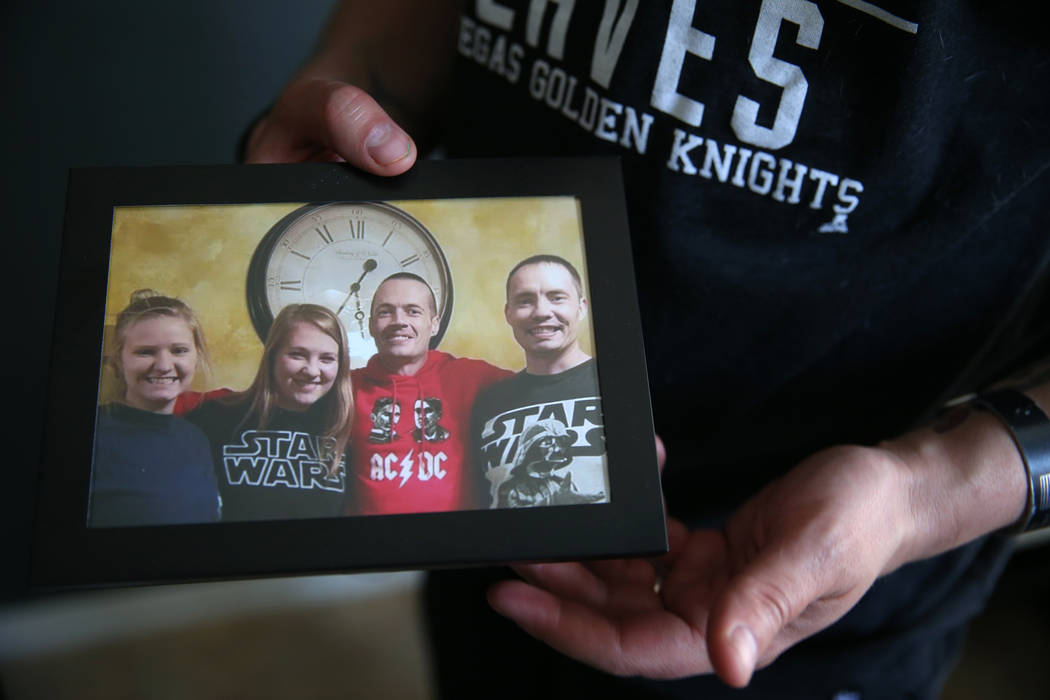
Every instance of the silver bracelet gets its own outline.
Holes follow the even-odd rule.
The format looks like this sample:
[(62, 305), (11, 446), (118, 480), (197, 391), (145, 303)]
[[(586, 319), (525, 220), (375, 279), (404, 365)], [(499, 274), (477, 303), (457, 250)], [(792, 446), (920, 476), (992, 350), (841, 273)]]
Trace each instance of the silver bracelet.
[(972, 403), (996, 415), (1007, 428), (1020, 453), (1025, 468), (1028, 481), (1028, 492), (1026, 509), (1016, 527), (1016, 532), (1024, 532), (1050, 526), (1050, 419), (1031, 399), (1021, 392), (1013, 389), (1004, 389), (977, 396)]

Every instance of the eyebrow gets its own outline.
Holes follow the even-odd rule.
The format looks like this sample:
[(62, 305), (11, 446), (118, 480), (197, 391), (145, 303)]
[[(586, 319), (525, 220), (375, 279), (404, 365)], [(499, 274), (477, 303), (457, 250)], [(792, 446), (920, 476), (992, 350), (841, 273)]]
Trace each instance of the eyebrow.
[(124, 346), (132, 352), (146, 350), (154, 350), (162, 348), (191, 348), (195, 346), (191, 343), (151, 343), (131, 344)]
[[(287, 351), (297, 351), (309, 353), (313, 351), (309, 348), (304, 346), (288, 346)], [(316, 353), (319, 354), (323, 354), (331, 351), (323, 350)]]

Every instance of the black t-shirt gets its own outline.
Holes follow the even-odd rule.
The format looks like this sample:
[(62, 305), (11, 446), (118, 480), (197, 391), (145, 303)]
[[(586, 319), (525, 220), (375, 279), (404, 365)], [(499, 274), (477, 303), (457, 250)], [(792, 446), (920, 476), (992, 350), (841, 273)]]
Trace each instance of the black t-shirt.
[[(1013, 358), (983, 351), (1046, 262), (1045, 206), (1050, 148), (1050, 53), (1025, 3), (893, 2), (851, 5), (837, 2), (704, 0), (557, 4), (508, 0), (465, 10), (458, 37), (459, 58), (445, 141), (451, 155), (616, 155), (622, 158), (657, 429), (668, 445), (667, 496), (672, 512), (697, 515), (731, 506), (820, 446), (849, 442), (869, 443), (899, 433), (949, 394), (996, 373)], [(970, 362), (983, 355), (979, 377)]]
[(223, 505), (222, 514), (224, 521), (335, 517), (341, 514), (345, 491), (345, 463), (341, 459), (335, 475), (329, 474), (329, 457), (335, 439), (319, 436), (320, 420), (313, 408), (304, 412), (293, 412), (275, 409), (266, 429), (258, 430), (258, 422), (245, 401), (218, 399), (207, 402), (187, 415), (187, 419), (200, 427), (208, 437), (213, 452), (216, 474)]
[[(604, 423), (595, 361), (591, 359), (561, 373), (535, 376), (524, 371), (488, 387), (479, 394), (473, 410), (471, 433), (481, 492), (489, 494), (486, 503), (491, 507), (512, 507), (607, 502), (611, 497), (605, 458)], [(545, 448), (540, 443), (546, 438), (551, 444)]]
[[(978, 388), (1030, 354), (1047, 350), (1046, 302), (1038, 297), (1050, 252), (1046, 227), (1050, 172), (1050, 48), (1031, 3), (884, 0), (877, 3), (711, 0), (544, 3), (504, 0), (497, 3), (467, 3), (457, 36), (458, 62), (445, 135), (452, 156), (615, 155), (622, 161), (656, 427), (669, 450), (663, 484), (670, 512), (692, 524), (715, 524), (745, 498), (822, 446), (851, 442), (870, 443), (902, 433), (953, 395)], [(891, 665), (903, 679), (933, 674), (944, 658), (901, 653), (905, 640), (943, 638), (977, 611), (1003, 561), (1001, 543), (993, 540), (914, 564), (880, 580), (845, 619), (784, 655), (796, 659), (800, 675), (829, 672), (859, 678)]]

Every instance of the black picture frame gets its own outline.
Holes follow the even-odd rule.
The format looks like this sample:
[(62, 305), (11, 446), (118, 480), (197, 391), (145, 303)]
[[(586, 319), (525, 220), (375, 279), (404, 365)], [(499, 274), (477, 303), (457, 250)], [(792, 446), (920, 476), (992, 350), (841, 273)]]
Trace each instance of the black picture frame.
[[(667, 541), (638, 306), (619, 162), (615, 159), (496, 159), (419, 162), (405, 175), (386, 179), (365, 175), (342, 164), (324, 164), (77, 169), (70, 171), (33, 548), (29, 585), (38, 590), (66, 587), (125, 585), (277, 575), (429, 568), (525, 561), (648, 556), (666, 551)], [(592, 324), (604, 415), (608, 471), (613, 495), (609, 503), (548, 507), (119, 528), (91, 528), (86, 525), (98, 397), (114, 209), (121, 206), (235, 204), (540, 196), (573, 196), (579, 203), (590, 295)]]

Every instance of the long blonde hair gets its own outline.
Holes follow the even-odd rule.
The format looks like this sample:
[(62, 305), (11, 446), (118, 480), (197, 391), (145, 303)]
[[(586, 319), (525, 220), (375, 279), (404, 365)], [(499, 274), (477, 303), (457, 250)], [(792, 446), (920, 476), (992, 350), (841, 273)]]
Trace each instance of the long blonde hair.
[(277, 390), (274, 375), (274, 365), (278, 352), (298, 323), (311, 324), (333, 339), (338, 345), (338, 367), (332, 388), (316, 403), (323, 408), (324, 418), (321, 435), (335, 439), (334, 449), (329, 461), (329, 473), (334, 475), (348, 443), (352, 426), (354, 407), (346, 334), (337, 316), (327, 308), (312, 304), (292, 304), (283, 308), (274, 320), (268, 332), (258, 370), (250, 387), (240, 394), (240, 398), (249, 401), (250, 413), (257, 417), (257, 429), (264, 430), (272, 418), (277, 402)]

